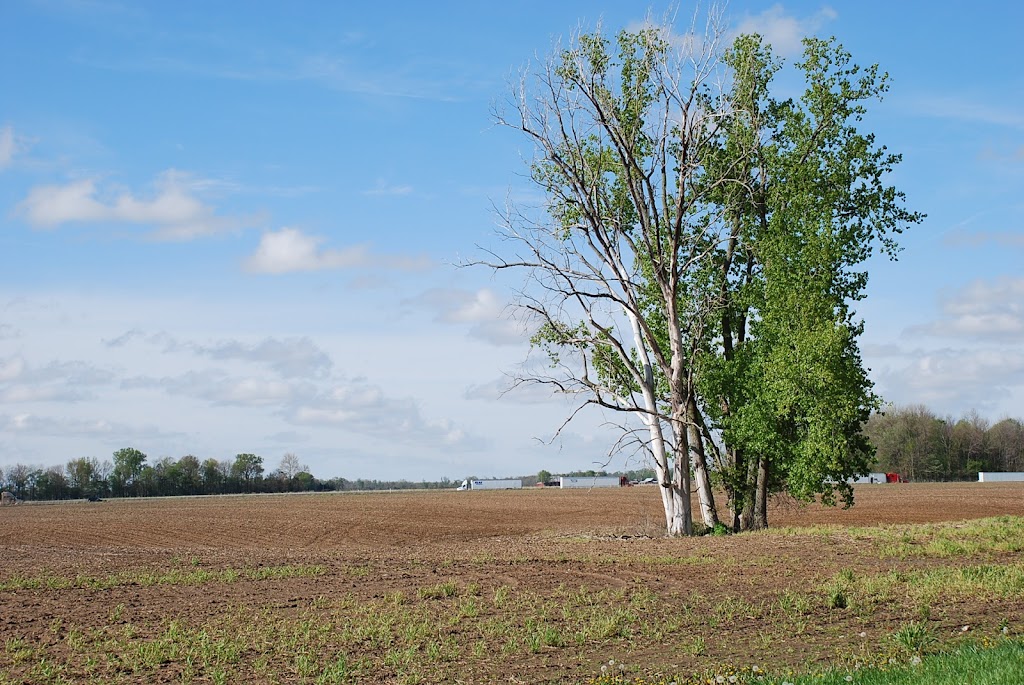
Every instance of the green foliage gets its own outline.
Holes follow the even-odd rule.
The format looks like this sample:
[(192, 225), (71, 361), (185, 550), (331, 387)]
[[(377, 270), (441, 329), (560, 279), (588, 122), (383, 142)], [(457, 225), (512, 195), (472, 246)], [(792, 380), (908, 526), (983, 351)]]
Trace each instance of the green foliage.
[(773, 100), (768, 83), (781, 66), (757, 36), (741, 36), (724, 59), (734, 71), (734, 85), (729, 97), (733, 113), (723, 128), (723, 144), (714, 162), (737, 181), (723, 184), (718, 194), (733, 225), (729, 243), (721, 248), (723, 310), (718, 330), (722, 343), (721, 355), (708, 355), (701, 380), (710, 420), (722, 429), (726, 448), (720, 475), (737, 509), (751, 504), (755, 489), (753, 460), (768, 470), (766, 490), (785, 490), (800, 500), (853, 503), (849, 477), (869, 470), (873, 452), (860, 430), (879, 401), (862, 365), (856, 341), (863, 327), (854, 317), (849, 303), (861, 299), (868, 275), (859, 267), (877, 248), (891, 255), (897, 250), (893, 235), (923, 217), (902, 208), (902, 194), (881, 181), (899, 160), (856, 128), (866, 101), (880, 97), (888, 85), (876, 68), (851, 67), (849, 54), (832, 41), (808, 40), (800, 68), (808, 86), (801, 99)]
[[(531, 178), (547, 194), (550, 225), (509, 217), (510, 238), (525, 245), (527, 257), (496, 268), (526, 268), (539, 291), (527, 293), (526, 306), (542, 322), (531, 342), (547, 354), (552, 366), (542, 382), (606, 408), (641, 416), (661, 472), (667, 472), (670, 460), (693, 471), (710, 528), (719, 520), (711, 507), (704, 455), (711, 452), (734, 514), (745, 513), (748, 527), (767, 526), (767, 497), (784, 490), (798, 499), (852, 504), (850, 477), (868, 470), (874, 455), (860, 429), (879, 403), (860, 358), (858, 340), (863, 328), (851, 306), (863, 297), (868, 277), (863, 265), (874, 253), (897, 254), (896, 234), (923, 217), (904, 208), (904, 195), (885, 181), (901, 159), (859, 129), (868, 104), (888, 91), (887, 76), (875, 66), (861, 68), (836, 41), (806, 40), (803, 59), (794, 65), (805, 83), (801, 96), (781, 99), (773, 82), (783, 65), (758, 35), (740, 36), (716, 63), (688, 62), (670, 44), (666, 27), (647, 27), (610, 38), (600, 34), (582, 35), (538, 76), (538, 93), (517, 92), (518, 118), (502, 121), (526, 134), (538, 147)], [(720, 65), (727, 77), (721, 91), (711, 88), (712, 75)], [(665, 435), (673, 454), (659, 451)], [(689, 503), (689, 492), (677, 492), (676, 500)]]
[(123, 448), (113, 453), (113, 469), (111, 477), (115, 494), (129, 494), (140, 495), (144, 494), (142, 477), (144, 466), (148, 456), (134, 448)]
[(253, 454), (243, 453), (237, 455), (231, 467), (231, 476), (245, 484), (249, 485), (261, 478), (264, 470), (262, 457)]
[(938, 416), (924, 406), (888, 407), (872, 415), (865, 430), (876, 450), (879, 470), (898, 473), (913, 481), (938, 480), (976, 480), (978, 471), (1024, 471), (1024, 424), (1018, 419), (1006, 418), (992, 425), (973, 410), (958, 418)]

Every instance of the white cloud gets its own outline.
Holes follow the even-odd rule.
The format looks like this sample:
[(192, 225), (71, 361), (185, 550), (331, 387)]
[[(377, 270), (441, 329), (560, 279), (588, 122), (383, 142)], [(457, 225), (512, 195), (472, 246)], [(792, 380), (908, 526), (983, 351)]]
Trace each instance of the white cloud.
[(33, 187), (17, 208), (36, 228), (53, 228), (70, 223), (112, 223), (151, 226), (150, 238), (163, 241), (182, 241), (244, 227), (253, 220), (216, 215), (214, 207), (201, 201), (196, 194), (222, 185), (214, 181), (193, 178), (187, 174), (171, 169), (160, 174), (154, 182), (152, 192), (146, 197), (140, 197), (127, 190), (102, 187), (92, 178), (73, 181), (65, 185), (46, 185)]
[(148, 334), (139, 329), (132, 329), (112, 339), (105, 340), (104, 344), (109, 348), (124, 347), (136, 339), (160, 347), (166, 353), (185, 351), (217, 360), (235, 360), (259, 363), (273, 370), (283, 377), (323, 377), (329, 374), (333, 364), (329, 355), (307, 337), (283, 338), (268, 337), (254, 343), (249, 343), (235, 339), (228, 339), (206, 344), (189, 341), (182, 342), (166, 332)]
[(48, 402), (46, 401), (75, 402), (93, 397), (91, 392), (84, 389), (111, 383), (114, 379), (114, 373), (81, 361), (63, 362), (52, 362), (45, 366), (39, 367), (31, 366), (21, 355), (16, 355), (0, 361), (0, 403)]
[(312, 393), (311, 386), (294, 385), (285, 381), (252, 377), (233, 377), (221, 371), (207, 370), (190, 372), (174, 377), (153, 378), (149, 377), (137, 377), (125, 379), (120, 386), (126, 390), (155, 388), (163, 390), (169, 394), (201, 399), (216, 405), (225, 405), (259, 407), (280, 406), (289, 403), (296, 395)]
[(245, 262), (246, 269), (254, 273), (277, 274), (334, 269), (369, 268), (386, 268), (402, 270), (421, 270), (429, 267), (429, 260), (425, 257), (386, 256), (371, 254), (367, 245), (352, 246), (342, 249), (321, 249), (322, 238), (307, 235), (295, 228), (284, 228), (276, 232), (272, 231), (264, 233), (256, 250)]
[(960, 246), (979, 247), (991, 244), (1002, 247), (1015, 248), (1024, 248), (1024, 232), (1014, 231), (977, 231), (953, 230), (945, 236), (944, 241), (947, 245), (956, 247)]
[(359, 434), (414, 446), (435, 448), (446, 447), (466, 450), (479, 448), (486, 444), (481, 438), (467, 434), (463, 429), (450, 420), (428, 420), (423, 417), (417, 405), (410, 400), (387, 399), (377, 388), (346, 388), (341, 394), (354, 396), (358, 394), (350, 390), (367, 390), (365, 401), (354, 402), (336, 399), (339, 393), (329, 393), (335, 398), (323, 397), (314, 402), (295, 407), (288, 417), (293, 423), (300, 425), (343, 428)]
[(266, 232), (262, 237), (256, 251), (246, 262), (247, 269), (257, 273), (281, 274), (290, 272), (348, 268), (358, 266), (366, 261), (366, 246), (355, 246), (340, 250), (321, 250), (320, 245), (323, 239), (305, 235), (297, 229), (285, 228), (275, 232)]
[(455, 289), (432, 289), (402, 304), (432, 310), (435, 314), (434, 321), (451, 324), (472, 324), (468, 332), (470, 336), (494, 345), (520, 345), (527, 341), (531, 333), (531, 325), (524, 319), (525, 313), (510, 306), (501, 300), (495, 292), (485, 287), (475, 291)]
[(0, 415), (0, 431), (31, 436), (106, 438), (117, 440), (125, 440), (136, 438), (178, 437), (183, 434), (166, 432), (150, 426), (140, 428), (101, 419), (90, 420), (41, 416), (29, 413), (22, 413), (15, 415)]
[[(148, 334), (136, 328), (104, 342), (109, 348), (124, 348), (136, 341), (158, 346), (163, 353), (171, 355), (183, 353), (209, 358), (218, 365), (205, 368), (195, 368), (195, 362), (185, 363), (193, 368), (178, 374), (162, 376), (138, 375), (121, 380), (120, 387), (124, 392), (153, 391), (201, 401), (216, 407), (238, 407), (261, 408), (290, 424), (341, 430), (384, 441), (438, 448), (447, 447), (465, 449), (483, 444), (482, 440), (469, 434), (453, 421), (425, 417), (416, 399), (391, 397), (383, 388), (360, 377), (349, 377), (332, 373), (333, 363), (329, 355), (308, 338), (268, 338), (252, 343), (231, 339), (208, 343), (181, 340), (164, 333)], [(276, 377), (251, 372), (244, 366), (224, 366), (228, 360), (259, 365), (275, 371)]]
[(5, 360), (0, 360), (0, 382), (6, 382), (14, 380), (21, 376), (25, 368), (25, 362), (23, 358), (19, 356), (15, 356)]
[(1024, 352), (1015, 348), (953, 349), (948, 348), (937, 350), (908, 350), (897, 364), (878, 373), (879, 388), (884, 398), (897, 404), (925, 404), (937, 411), (962, 412), (964, 407), (972, 407), (982, 410), (992, 409), (1002, 400), (1011, 396), (1024, 385)]
[(802, 53), (802, 39), (813, 35), (827, 23), (837, 18), (837, 13), (831, 7), (825, 6), (813, 15), (801, 19), (786, 13), (781, 4), (777, 4), (757, 15), (745, 15), (736, 28), (736, 34), (749, 34), (756, 33), (762, 36), (766, 43), (770, 43), (777, 54), (785, 57)]
[(519, 404), (530, 404), (553, 403), (567, 404), (567, 399), (565, 395), (554, 392), (552, 386), (539, 383), (517, 383), (513, 377), (503, 376), (481, 384), (471, 386), (465, 391), (464, 398), (472, 400), (479, 400), (509, 402)]
[(374, 187), (371, 189), (363, 191), (363, 195), (380, 196), (401, 196), (410, 194), (413, 190), (412, 186), (403, 184), (399, 185), (390, 184), (382, 179), (378, 179)]
[(17, 148), (13, 127), (9, 125), (0, 128), (0, 171), (10, 166), (14, 158)]
[(1024, 337), (1024, 278), (1004, 278), (990, 282), (977, 280), (958, 292), (942, 300), (942, 317), (937, 321), (909, 328), (907, 333), (913, 335), (923, 334), (932, 336), (973, 338), (985, 342), (1002, 341), (1017, 343)]
[(328, 374), (332, 366), (332, 362), (329, 356), (307, 337), (286, 339), (266, 338), (258, 343), (250, 345), (236, 340), (223, 341), (210, 345), (189, 344), (190, 348), (196, 352), (214, 359), (236, 359), (264, 363), (283, 377), (320, 377)]

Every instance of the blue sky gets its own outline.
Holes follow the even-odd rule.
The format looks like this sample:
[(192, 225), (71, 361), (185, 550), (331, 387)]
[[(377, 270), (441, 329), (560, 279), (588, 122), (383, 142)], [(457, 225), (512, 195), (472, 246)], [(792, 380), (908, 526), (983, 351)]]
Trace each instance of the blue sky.
[[(489, 112), (516, 71), (581, 25), (616, 30), (664, 13), (664, 6), (628, 2), (398, 3), (123, 3), (100, 0), (7, 1), (0, 13), (0, 469), (18, 463), (48, 466), (133, 445), (151, 456), (232, 458), (237, 452), (256, 452), (270, 468), (292, 451), (320, 477), (438, 479), (586, 469), (605, 459), (608, 437), (599, 414), (586, 415), (553, 440), (567, 405), (528, 395), (500, 398), (496, 391), (529, 351), (522, 335), (504, 315), (513, 281), (450, 266), (496, 243), (493, 204), (533, 193), (522, 179), (526, 142), (492, 124)], [(732, 2), (726, 9), (730, 30), (758, 30), (791, 59), (801, 35), (837, 36), (859, 63), (879, 63), (893, 78), (890, 96), (872, 108), (865, 124), (905, 160), (892, 179), (928, 218), (905, 235), (899, 262), (872, 261), (868, 299), (857, 307), (867, 326), (861, 347), (878, 389), (891, 403), (923, 403), (942, 415), (1024, 416), (1024, 93), (1018, 42), (1024, 11), (1012, 3), (768, 3)]]

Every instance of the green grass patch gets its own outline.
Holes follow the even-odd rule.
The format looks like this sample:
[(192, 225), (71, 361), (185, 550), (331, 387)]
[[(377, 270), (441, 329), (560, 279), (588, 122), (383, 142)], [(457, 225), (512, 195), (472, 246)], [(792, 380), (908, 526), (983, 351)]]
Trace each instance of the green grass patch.
[(247, 580), (264, 580), (318, 576), (326, 574), (326, 568), (318, 565), (285, 565), (253, 568), (209, 570), (172, 569), (168, 571), (156, 570), (142, 570), (99, 576), (77, 575), (73, 577), (16, 575), (0, 582), (0, 592), (9, 592), (19, 590), (63, 590), (71, 588), (84, 589), (104, 589), (123, 586), (198, 585), (210, 583), (231, 583)]
[(1017, 640), (1004, 640), (994, 645), (969, 644), (948, 652), (927, 656), (915, 656), (895, 662), (853, 669), (838, 668), (797, 674), (790, 673), (780, 674), (768, 672), (756, 666), (739, 668), (726, 667), (697, 674), (664, 676), (654, 679), (629, 675), (628, 670), (611, 662), (611, 666), (602, 667), (602, 674), (584, 682), (593, 685), (713, 685), (719, 684), (742, 685), (1013, 685), (1024, 682), (1024, 642)]

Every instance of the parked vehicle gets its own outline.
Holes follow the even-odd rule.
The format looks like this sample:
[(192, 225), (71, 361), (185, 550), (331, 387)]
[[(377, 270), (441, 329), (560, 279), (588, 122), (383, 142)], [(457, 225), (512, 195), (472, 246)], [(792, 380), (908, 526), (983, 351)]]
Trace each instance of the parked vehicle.
[(463, 481), (461, 485), (455, 489), (459, 491), (470, 490), (488, 490), (511, 489), (522, 489), (522, 479), (510, 479), (470, 480), (468, 479)]

